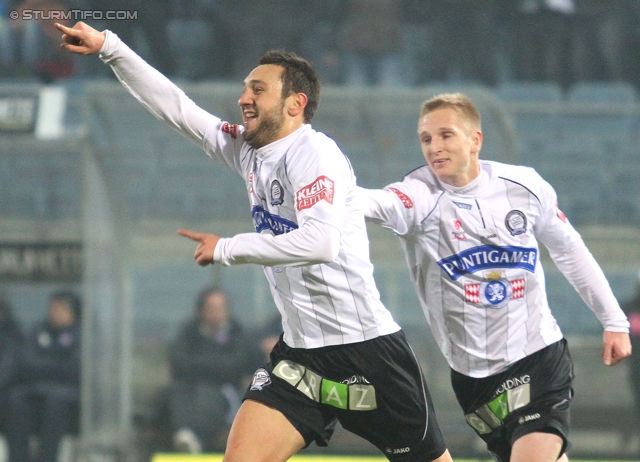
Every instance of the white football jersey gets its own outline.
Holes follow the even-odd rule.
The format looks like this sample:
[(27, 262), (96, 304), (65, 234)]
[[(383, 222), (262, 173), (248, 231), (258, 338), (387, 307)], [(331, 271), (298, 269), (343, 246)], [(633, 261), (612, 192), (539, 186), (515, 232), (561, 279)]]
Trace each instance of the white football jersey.
[(509, 365), (562, 338), (562, 333), (551, 312), (548, 303), (538, 241), (544, 244), (558, 267), (573, 285), (607, 330), (625, 332), (628, 324), (601, 270), (587, 249), (580, 236), (557, 206), (557, 198), (553, 188), (531, 168), (481, 160), (482, 171), (478, 178), (465, 187), (457, 188), (441, 184), (427, 165), (407, 175), (403, 181), (389, 185), (383, 190), (362, 190), (368, 199), (365, 214), (374, 221), (395, 231), (401, 238), (412, 280), (435, 338), (452, 369), (472, 377), (486, 377), (506, 369)]
[[(146, 63), (109, 31), (100, 55), (102, 60), (110, 65), (125, 87), (154, 115), (203, 148), (207, 154), (217, 159), (238, 173), (245, 181), (256, 233), (241, 234), (220, 240), (215, 250), (214, 261), (228, 265), (248, 262), (262, 264), (276, 305), (282, 317), (285, 341), (290, 347), (311, 348), (360, 342), (398, 331), (399, 327), (381, 301), (373, 276), (373, 266), (370, 261), (362, 199), (356, 188), (356, 180), (349, 162), (333, 140), (306, 124), (288, 136), (256, 150), (243, 141), (243, 127), (225, 122), (200, 108), (166, 78)], [(315, 239), (327, 233), (333, 234), (339, 244), (337, 257), (328, 263), (313, 263), (312, 255)]]

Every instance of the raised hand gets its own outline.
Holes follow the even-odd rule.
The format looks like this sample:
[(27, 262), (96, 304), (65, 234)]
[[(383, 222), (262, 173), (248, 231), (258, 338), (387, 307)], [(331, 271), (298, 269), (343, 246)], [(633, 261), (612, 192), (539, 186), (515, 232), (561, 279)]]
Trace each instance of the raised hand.
[(59, 46), (71, 52), (84, 55), (91, 55), (99, 52), (103, 45), (105, 40), (105, 34), (80, 21), (75, 24), (72, 28), (56, 23), (55, 27), (63, 33), (62, 38), (63, 43)]
[(194, 258), (199, 265), (206, 266), (213, 263), (213, 258), (214, 250), (221, 237), (211, 234), (200, 233), (188, 230), (182, 229), (178, 230), (178, 234), (198, 243), (198, 245), (194, 254)]

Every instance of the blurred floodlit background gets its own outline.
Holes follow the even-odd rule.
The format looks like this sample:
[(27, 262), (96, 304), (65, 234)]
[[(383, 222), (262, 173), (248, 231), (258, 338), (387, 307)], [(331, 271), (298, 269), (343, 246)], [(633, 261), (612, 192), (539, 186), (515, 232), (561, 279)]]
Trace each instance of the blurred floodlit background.
[[(122, 87), (97, 57), (68, 56), (58, 51), (59, 35), (50, 25), (63, 14), (67, 24), (81, 19), (99, 29), (111, 28), (146, 59), (176, 81), (197, 104), (231, 122), (241, 122), (237, 105), (242, 81), (264, 51), (275, 47), (295, 51), (315, 64), (324, 84), (320, 107), (312, 125), (335, 139), (351, 160), (361, 186), (382, 187), (423, 163), (415, 131), (420, 102), (439, 92), (461, 91), (469, 94), (482, 111), (485, 143), (480, 157), (533, 166), (557, 189), (560, 207), (580, 231), (621, 302), (631, 296), (640, 266), (640, 54), (640, 2), (636, 0), (363, 0), (281, 1), (271, 0), (129, 1), (52, 0), (25, 3), (0, 0), (0, 295), (9, 301), (25, 330), (42, 318), (50, 292), (69, 287), (82, 294), (85, 306), (81, 426), (72, 451), (90, 460), (149, 460), (152, 449), (143, 424), (158, 392), (169, 381), (168, 347), (182, 322), (191, 315), (197, 293), (212, 282), (228, 291), (230, 309), (248, 331), (257, 330), (277, 314), (260, 267), (202, 268), (193, 263), (193, 245), (175, 234), (182, 227), (228, 236), (253, 230), (243, 182), (147, 113)], [(595, 317), (547, 258), (547, 279), (550, 304), (571, 346), (577, 372), (571, 457), (625, 457), (640, 452), (640, 441), (626, 363), (607, 369), (600, 361), (601, 329)], [(489, 457), (465, 422), (451, 391), (447, 366), (433, 342), (410, 282), (399, 243), (390, 233), (371, 226), (370, 238), (376, 278), (383, 300), (406, 331), (423, 364), (439, 418), (454, 457)], [(331, 448), (307, 452), (377, 454), (369, 445), (338, 430)]]

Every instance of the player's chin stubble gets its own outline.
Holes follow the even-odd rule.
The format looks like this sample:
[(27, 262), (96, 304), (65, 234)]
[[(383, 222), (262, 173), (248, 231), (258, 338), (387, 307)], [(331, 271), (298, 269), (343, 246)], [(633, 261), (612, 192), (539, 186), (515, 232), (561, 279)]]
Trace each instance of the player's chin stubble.
[(262, 114), (262, 119), (258, 126), (254, 130), (250, 131), (245, 130), (243, 133), (243, 137), (246, 143), (256, 149), (260, 148), (276, 140), (279, 133), (284, 124), (284, 116), (283, 114), (284, 102), (280, 106), (273, 108)]

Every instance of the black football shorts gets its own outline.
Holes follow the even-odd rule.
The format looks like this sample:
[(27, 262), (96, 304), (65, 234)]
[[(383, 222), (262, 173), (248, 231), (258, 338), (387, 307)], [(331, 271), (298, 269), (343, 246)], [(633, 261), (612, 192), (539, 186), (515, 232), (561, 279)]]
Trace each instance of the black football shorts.
[(312, 349), (290, 348), (281, 338), (272, 351), (268, 366), (257, 370), (244, 398), (258, 401), (282, 412), (303, 436), (307, 445), (314, 441), (320, 446), (327, 446), (337, 421), (345, 429), (367, 440), (381, 450), (390, 461), (430, 461), (444, 454), (446, 446), (439, 428), (429, 393), (420, 368), (403, 332), (393, 334), (358, 343)]
[(472, 378), (452, 370), (451, 376), (453, 388), (458, 401), (464, 412), (467, 422), (486, 443), (489, 450), (499, 462), (509, 462), (512, 445), (518, 438), (530, 433), (537, 432), (555, 433), (564, 440), (561, 455), (568, 449), (569, 419), (569, 407), (573, 394), (573, 366), (566, 340), (562, 339), (513, 364), (506, 371), (484, 378)]

